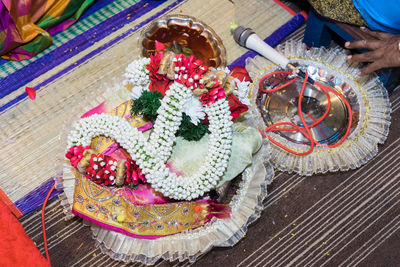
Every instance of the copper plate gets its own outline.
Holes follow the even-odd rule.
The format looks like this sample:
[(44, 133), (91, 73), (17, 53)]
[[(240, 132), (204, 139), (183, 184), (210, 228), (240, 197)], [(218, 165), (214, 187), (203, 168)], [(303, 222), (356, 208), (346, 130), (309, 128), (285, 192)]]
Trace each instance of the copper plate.
[(201, 60), (209, 67), (226, 67), (226, 51), (221, 38), (214, 32), (215, 31), (203, 22), (189, 16), (179, 15), (168, 15), (154, 21), (142, 32), (140, 41), (142, 45), (142, 55), (146, 57), (155, 52), (155, 40), (163, 43), (168, 46), (174, 41), (178, 42), (181, 46), (191, 49), (196, 58)]

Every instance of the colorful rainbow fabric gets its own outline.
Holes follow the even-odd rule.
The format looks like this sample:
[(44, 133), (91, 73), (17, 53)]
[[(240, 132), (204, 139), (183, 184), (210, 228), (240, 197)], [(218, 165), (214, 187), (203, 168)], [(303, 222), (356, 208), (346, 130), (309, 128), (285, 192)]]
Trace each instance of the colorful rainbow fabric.
[(52, 39), (51, 35), (55, 34), (66, 29), (78, 20), (84, 12), (95, 0), (17, 0), (0, 0), (0, 56), (5, 59), (18, 61), (31, 58), (41, 52), (52, 44)]

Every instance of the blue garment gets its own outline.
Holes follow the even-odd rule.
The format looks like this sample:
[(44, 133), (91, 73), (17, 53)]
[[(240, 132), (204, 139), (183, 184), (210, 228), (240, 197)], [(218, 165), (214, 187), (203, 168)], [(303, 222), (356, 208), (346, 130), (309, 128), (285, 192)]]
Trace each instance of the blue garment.
[(367, 23), (370, 29), (373, 30), (382, 31), (396, 34), (400, 34), (400, 0), (353, 0), (354, 5), (360, 13)]

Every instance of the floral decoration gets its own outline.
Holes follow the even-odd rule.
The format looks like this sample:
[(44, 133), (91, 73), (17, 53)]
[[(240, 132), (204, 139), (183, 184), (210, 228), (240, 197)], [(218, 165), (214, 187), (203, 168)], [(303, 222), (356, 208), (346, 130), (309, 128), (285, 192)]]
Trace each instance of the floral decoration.
[(247, 111), (248, 110), (248, 106), (239, 101), (239, 99), (233, 94), (232, 94), (227, 97), (229, 104), (229, 109), (231, 113), (232, 119), (232, 121), (236, 120), (237, 116), (238, 118), (240, 114)]
[(235, 66), (231, 71), (231, 76), (238, 79), (240, 81), (252, 82), (251, 78), (249, 74), (245, 68), (241, 66)]
[(79, 145), (80, 146), (75, 146), (71, 147), (68, 149), (66, 155), (65, 153), (66, 158), (70, 160), (71, 165), (76, 168), (79, 162), (83, 157), (83, 152), (91, 147), (89, 145), (85, 146)]
[(151, 81), (149, 86), (149, 90), (152, 91), (158, 91), (164, 96), (166, 91), (169, 87), (172, 82), (164, 75), (159, 74), (158, 72), (160, 65), (161, 60), (163, 57), (163, 53), (161, 52), (150, 56), (150, 62), (146, 67), (146, 68), (149, 72), (149, 77)]
[[(97, 153), (90, 153), (90, 146), (84, 146), (80, 145), (71, 147), (67, 150), (66, 156), (70, 161), (71, 165), (82, 170), (86, 178), (98, 184), (109, 185), (118, 185), (120, 186), (125, 185), (132, 188), (140, 183), (145, 183), (146, 180), (142, 172), (133, 160), (129, 159), (121, 161), (123, 166), (119, 165), (117, 160), (110, 156)], [(85, 157), (87, 157), (87, 161), (85, 164)]]
[[(150, 183), (153, 189), (170, 198), (189, 200), (195, 199), (214, 188), (226, 170), (230, 156), (232, 139), (232, 121), (249, 108), (234, 95), (242, 95), (246, 88), (249, 77), (243, 69), (236, 68), (231, 72), (224, 69), (210, 69), (192, 55), (188, 56), (163, 50), (165, 46), (156, 42), (156, 53), (150, 56), (150, 59), (140, 59), (133, 62), (127, 68), (124, 84), (131, 86), (133, 97), (132, 114), (151, 118), (154, 126), (149, 139), (123, 119), (107, 114), (97, 114), (80, 120), (69, 136), (70, 148), (67, 153), (72, 165), (84, 172), (87, 178), (105, 185), (136, 185), (140, 183)], [(177, 136), (182, 136), (188, 140), (198, 140), (209, 131), (208, 157), (198, 172), (189, 177), (182, 177), (170, 171), (166, 164)], [(127, 151), (130, 157), (122, 163), (115, 161), (107, 156), (97, 154), (91, 155), (89, 160), (86, 151), (93, 137), (101, 135), (114, 139), (121, 147)], [(238, 80), (243, 88), (239, 91)]]

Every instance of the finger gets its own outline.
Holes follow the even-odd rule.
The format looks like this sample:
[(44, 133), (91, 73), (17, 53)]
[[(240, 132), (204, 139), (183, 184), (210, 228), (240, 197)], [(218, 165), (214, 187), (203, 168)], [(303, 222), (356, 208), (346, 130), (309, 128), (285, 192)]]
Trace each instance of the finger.
[(366, 27), (360, 27), (360, 30), (366, 34), (371, 36), (377, 39), (381, 39), (380, 36), (377, 31), (372, 31)]
[(380, 55), (381, 54), (377, 52), (379, 51), (373, 51), (365, 53), (350, 55), (348, 57), (348, 61), (355, 62), (372, 62), (378, 59)]
[(380, 69), (384, 67), (380, 61), (376, 61), (376, 62), (370, 64), (362, 69), (358, 74), (360, 76), (362, 76), (370, 74), (375, 71)]
[(365, 49), (374, 50), (378, 48), (379, 48), (385, 44), (385, 42), (380, 40), (358, 40), (354, 41), (348, 42), (345, 43), (345, 47), (349, 49)]
[(380, 40), (385, 40), (390, 39), (396, 36), (397, 35), (389, 33), (378, 31), (372, 31), (369, 29), (365, 27), (360, 27), (360, 28), (363, 32), (376, 38)]

